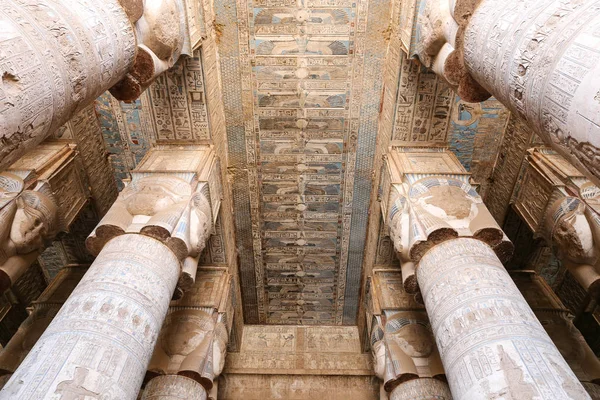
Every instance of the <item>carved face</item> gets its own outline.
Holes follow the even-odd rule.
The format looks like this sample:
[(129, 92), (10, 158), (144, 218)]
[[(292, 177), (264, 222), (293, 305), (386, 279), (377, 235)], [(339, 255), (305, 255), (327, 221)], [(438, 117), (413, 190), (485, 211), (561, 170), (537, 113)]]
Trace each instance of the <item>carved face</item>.
[(43, 247), (45, 241), (54, 233), (53, 228), (57, 221), (57, 207), (50, 198), (41, 193), (33, 191), (24, 191), (17, 200), (17, 210), (14, 217), (10, 232), (10, 238), (19, 254), (26, 254)]
[(160, 341), (163, 349), (169, 357), (178, 356), (187, 356), (194, 351), (207, 344), (206, 342), (209, 338), (209, 333), (212, 328), (212, 322), (209, 316), (176, 315), (172, 314), (167, 317), (164, 327), (161, 332)]
[(395, 341), (405, 354), (413, 358), (428, 357), (433, 353), (433, 343), (430, 338), (431, 334), (425, 326), (415, 323), (407, 324), (394, 333), (388, 334), (389, 339)]
[(137, 22), (138, 30), (138, 35), (141, 36), (141, 42), (154, 52), (157, 57), (162, 60), (168, 61), (179, 52), (182, 45), (181, 38), (180, 40), (183, 21), (181, 13), (176, 3), (172, 0), (146, 0), (144, 3), (144, 12), (143, 17)]
[(191, 188), (185, 181), (175, 178), (164, 177), (160, 178), (149, 179), (143, 178), (127, 187), (122, 191), (122, 196), (129, 213), (133, 215), (145, 215), (152, 216), (159, 212), (166, 210), (181, 200), (185, 196), (191, 194)]
[(594, 242), (594, 236), (590, 224), (582, 210), (576, 210), (573, 214), (561, 220), (555, 227), (553, 234), (553, 239), (563, 253), (571, 260), (577, 262), (584, 262), (592, 259), (597, 256), (597, 251)]
[(377, 377), (384, 380), (385, 369), (386, 363), (386, 351), (385, 346), (383, 341), (377, 341), (372, 346), (372, 350), (374, 365), (374, 370)]

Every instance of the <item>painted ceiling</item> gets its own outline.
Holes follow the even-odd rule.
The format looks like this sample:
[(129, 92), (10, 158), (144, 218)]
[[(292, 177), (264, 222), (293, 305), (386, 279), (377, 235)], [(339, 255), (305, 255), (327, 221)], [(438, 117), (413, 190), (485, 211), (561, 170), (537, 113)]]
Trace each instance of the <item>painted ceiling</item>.
[[(217, 43), (228, 150), (228, 171), (233, 194), (233, 209), (244, 320), (246, 324), (356, 325), (370, 204), (376, 196), (372, 195), (374, 160), (386, 152), (378, 145), (378, 133), (397, 143), (422, 143), (448, 145), (485, 189), (508, 116), (503, 107), (493, 100), (477, 105), (465, 105), (436, 77), (402, 55), (389, 24), (400, 3), (387, 0), (224, 0), (214, 2), (214, 24), (219, 34)], [(123, 104), (106, 94), (97, 99), (96, 108), (109, 154), (119, 185), (154, 143), (201, 143), (211, 139), (218, 123), (210, 118), (211, 95), (206, 93), (207, 66), (203, 49), (162, 76), (136, 103)], [(223, 263), (223, 240), (222, 231), (211, 242), (205, 263)], [(381, 115), (384, 101), (391, 111), (388, 124)]]

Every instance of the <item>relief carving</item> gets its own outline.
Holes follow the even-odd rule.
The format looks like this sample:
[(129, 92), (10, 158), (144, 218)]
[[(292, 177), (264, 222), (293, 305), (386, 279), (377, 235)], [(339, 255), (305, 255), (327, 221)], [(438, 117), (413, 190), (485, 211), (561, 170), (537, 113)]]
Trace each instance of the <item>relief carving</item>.
[(600, 189), (566, 160), (555, 152), (544, 148), (533, 148), (528, 151), (522, 182), (516, 196), (514, 208), (535, 234), (543, 237), (553, 249), (563, 264), (587, 292), (594, 298), (600, 298), (600, 214)]
[(137, 45), (137, 51), (133, 65), (125, 77), (110, 89), (111, 94), (121, 101), (131, 101), (137, 99), (146, 88), (161, 74), (173, 66), (182, 54), (191, 55), (191, 47), (186, 14), (187, 6), (183, 0), (144, 0), (142, 12), (129, 14), (130, 20), (135, 26)]
[[(183, 376), (198, 383), (203, 389), (193, 389), (200, 392), (211, 393), (218, 377), (223, 370), (233, 315), (233, 307), (230, 295), (229, 275), (222, 269), (210, 270), (205, 267), (199, 270), (192, 290), (186, 292), (183, 298), (172, 303), (160, 333), (144, 380), (148, 382), (144, 391), (145, 398), (158, 389), (158, 382), (170, 382), (177, 379), (176, 376)], [(198, 294), (212, 287), (215, 293), (207, 298)], [(177, 391), (164, 389), (163, 394), (173, 396)], [(223, 279), (220, 285), (215, 278), (216, 273)]]
[(580, 332), (575, 326), (572, 320), (572, 316), (558, 297), (544, 279), (531, 271), (512, 271), (511, 276), (544, 328), (571, 369), (586, 389), (592, 398), (596, 399), (596, 393), (600, 391), (600, 362)]
[(117, 236), (129, 233), (137, 233), (157, 239), (168, 247), (182, 263), (182, 272), (175, 297), (180, 298), (185, 290), (190, 289), (194, 283), (199, 258), (213, 230), (215, 217), (213, 213), (217, 212), (220, 201), (220, 193), (214, 193), (215, 188), (220, 190), (220, 186), (213, 183), (218, 180), (218, 166), (214, 154), (210, 148), (198, 150), (176, 150), (167, 147), (152, 149), (132, 173), (132, 179), (121, 192), (115, 202), (86, 241), (86, 245), (92, 254), (97, 255), (108, 241)]
[(171, 311), (165, 320), (152, 358), (149, 365), (147, 377), (159, 375), (182, 375), (197, 381), (209, 392), (213, 386), (213, 381), (219, 376), (223, 369), (228, 338), (227, 328), (222, 321), (215, 321), (216, 317), (203, 310), (184, 309)]
[(393, 150), (388, 154), (387, 171), (389, 186), (381, 188), (388, 203), (382, 209), (389, 228), (390, 236), (402, 265), (402, 276), (405, 290), (420, 299), (415, 273), (416, 265), (427, 251), (443, 241), (461, 237), (471, 237), (482, 241), (493, 247), (504, 262), (512, 255), (513, 247), (494, 219), (471, 183), (469, 175), (448, 150), (399, 148)]
[(3, 171), (0, 175), (0, 290), (5, 291), (19, 278), (36, 258), (43, 247), (47, 245), (62, 228), (59, 216), (57, 203), (47, 182), (40, 182), (31, 190), (25, 190), (25, 183), (18, 175)]

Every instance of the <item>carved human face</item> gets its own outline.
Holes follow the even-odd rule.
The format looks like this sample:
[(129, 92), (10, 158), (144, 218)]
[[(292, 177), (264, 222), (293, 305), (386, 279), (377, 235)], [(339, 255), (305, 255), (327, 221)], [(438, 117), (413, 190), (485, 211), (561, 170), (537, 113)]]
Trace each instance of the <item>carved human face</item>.
[(415, 323), (404, 325), (401, 329), (389, 335), (392, 341), (393, 340), (397, 343), (404, 353), (411, 357), (429, 357), (433, 351), (433, 343), (431, 339), (431, 334), (425, 326)]
[(10, 238), (19, 254), (26, 254), (43, 247), (44, 242), (47, 238), (51, 229), (50, 225), (56, 223), (57, 213), (56, 207), (50, 199), (38, 192), (26, 191), (17, 200), (17, 207), (10, 232)]
[(205, 327), (194, 318), (186, 320), (178, 318), (172, 321), (168, 321), (162, 331), (160, 340), (163, 348), (167, 355), (171, 357), (176, 356), (186, 356), (202, 346), (204, 341), (208, 338), (207, 328)]
[(29, 215), (20, 207), (16, 212), (11, 228), (10, 237), (16, 249), (19, 254), (26, 254), (42, 247), (43, 245), (43, 236), (45, 235), (46, 229), (43, 222), (40, 218)]
[(191, 194), (190, 185), (184, 181), (176, 178), (162, 177), (151, 177), (149, 178), (143, 178), (125, 188), (122, 193), (123, 200), (129, 213), (133, 215), (145, 215), (152, 216), (159, 212), (166, 210), (187, 196)]

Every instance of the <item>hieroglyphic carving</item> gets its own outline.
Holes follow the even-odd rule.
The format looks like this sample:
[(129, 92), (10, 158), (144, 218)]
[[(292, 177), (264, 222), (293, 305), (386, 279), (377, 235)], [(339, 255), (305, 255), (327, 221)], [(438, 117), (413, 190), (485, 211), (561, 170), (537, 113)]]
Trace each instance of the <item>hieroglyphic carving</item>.
[(494, 1), (483, 0), (473, 15), (465, 32), (464, 49), (464, 59), (469, 71), (476, 80), (513, 112), (528, 123), (529, 127), (543, 138), (545, 142), (600, 183), (599, 157), (600, 137), (600, 128), (597, 120), (598, 108), (597, 94), (600, 82), (597, 78), (600, 52), (595, 38), (599, 20), (600, 5), (594, 1), (565, 2), (556, 0), (513, 0), (502, 3)]
[(511, 276), (539, 320), (579, 380), (583, 383), (588, 383), (584, 386), (593, 399), (595, 392), (600, 391), (600, 362), (582, 335), (572, 322), (572, 316), (544, 280), (530, 271), (513, 271)]
[(518, 180), (526, 154), (527, 149), (531, 147), (534, 135), (532, 131), (521, 121), (513, 115), (510, 116), (499, 151), (491, 178), (491, 182), (489, 186), (489, 191), (483, 196), (486, 204), (491, 213), (498, 222), (502, 225), (505, 219), (510, 205), (514, 190)]
[(180, 273), (180, 261), (168, 248), (155, 239), (140, 234), (125, 234), (117, 237), (108, 242), (87, 273), (29, 354), (0, 393), (0, 398), (35, 399), (76, 390), (99, 394), (111, 399), (135, 399), (143, 377)]
[(0, 11), (0, 17), (5, 33), (2, 38), (0, 99), (2, 103), (0, 124), (1, 128), (0, 168), (7, 167), (66, 122), (80, 107), (88, 104), (119, 80), (132, 65), (135, 54), (135, 37), (133, 28), (118, 0), (100, 1), (79, 0), (75, 1), (53, 0), (42, 2), (12, 0), (3, 2)]
[(372, 375), (372, 369), (370, 356), (361, 352), (359, 335), (357, 327), (340, 327), (258, 326), (245, 325), (240, 353), (228, 353), (225, 373), (227, 378), (230, 374), (281, 374), (283, 370), (286, 374), (296, 375), (331, 375)]
[(407, 58), (403, 53), (400, 57), (401, 67), (398, 85), (398, 93), (396, 101), (395, 121), (392, 138), (396, 140), (411, 142), (433, 142), (446, 143), (451, 114), (455, 96), (450, 87), (433, 73), (425, 70), (417, 63)]
[(65, 137), (59, 132), (55, 133), (52, 137), (58, 139), (64, 139), (68, 138), (76, 141), (77, 145), (77, 150), (80, 154), (81, 162), (85, 170), (89, 184), (95, 208), (100, 217), (104, 216), (116, 198), (118, 193), (113, 171), (107, 157), (106, 146), (102, 134), (98, 119), (96, 115), (94, 105), (91, 104), (76, 114), (64, 126), (70, 134), (70, 137)]
[(481, 241), (469, 238), (460, 238), (438, 244), (421, 259), (417, 272), (418, 279), (436, 340), (454, 399), (489, 398), (498, 394), (537, 399), (553, 398), (568, 399), (575, 398), (588, 399), (589, 397), (539, 322), (492, 249)]
[[(89, 271), (30, 354), (8, 383), (0, 396), (30, 398), (53, 394), (80, 394), (101, 393), (111, 399), (134, 399), (142, 381), (170, 301), (175, 295), (180, 297), (184, 289), (192, 285), (196, 276), (197, 259), (211, 231), (214, 221), (211, 199), (220, 199), (219, 194), (211, 193), (211, 189), (220, 187), (211, 182), (211, 175), (219, 173), (211, 147), (181, 149), (166, 147), (159, 147), (150, 151), (132, 174), (132, 180), (88, 239), (88, 248), (98, 256)], [(60, 356), (59, 368), (47, 368)], [(227, 343), (213, 346), (223, 353)], [(38, 378), (44, 380), (44, 385), (34, 384)]]
[(54, 280), (31, 306), (30, 314), (10, 341), (0, 352), (0, 375), (4, 376), (12, 374), (17, 368), (43, 333), (82, 277), (85, 272), (85, 267), (67, 267), (62, 269), (60, 273), (55, 280)]
[(210, 139), (203, 72), (200, 57), (200, 51), (195, 51), (192, 57), (183, 60), (168, 71), (160, 76), (156, 80), (150, 87), (148, 93), (148, 106), (151, 110), (157, 143), (191, 142), (191, 143)]
[[(286, 324), (339, 324), (356, 319), (361, 276), (362, 250), (367, 221), (364, 210), (368, 205), (377, 123), (377, 108), (382, 87), (380, 75), (386, 48), (385, 36), (380, 29), (389, 20), (389, 3), (384, 1), (313, 1), (301, 3), (287, 1), (237, 2), (230, 0), (213, 5), (219, 31), (219, 47), (223, 81), (228, 83), (224, 98), (235, 207), (235, 214), (241, 264), (241, 284), (243, 292), (246, 322)], [(325, 266), (323, 271), (308, 269), (320, 264)], [(291, 237), (263, 237), (263, 231), (275, 236)], [(280, 296), (287, 296), (283, 305)]]
[(219, 400), (238, 400), (242, 398), (248, 400), (282, 399), (291, 400), (304, 400), (308, 398), (336, 400), (380, 400), (378, 382), (369, 376), (330, 376), (308, 375), (262, 375), (228, 374), (219, 386)]

